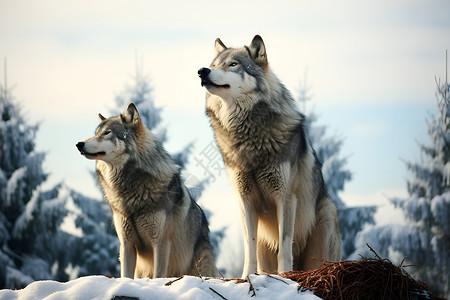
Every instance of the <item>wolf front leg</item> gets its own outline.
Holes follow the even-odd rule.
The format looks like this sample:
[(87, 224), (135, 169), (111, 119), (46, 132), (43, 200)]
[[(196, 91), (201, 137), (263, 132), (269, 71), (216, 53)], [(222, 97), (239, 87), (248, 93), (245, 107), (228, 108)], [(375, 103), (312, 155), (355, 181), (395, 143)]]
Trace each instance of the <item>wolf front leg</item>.
[(257, 257), (256, 252), (257, 238), (257, 234), (258, 220), (257, 215), (255, 211), (251, 206), (247, 199), (241, 199), (240, 203), (242, 223), (242, 228), (244, 243), (244, 249), (245, 253), (244, 266), (242, 276), (243, 280), (250, 274), (256, 273), (257, 269)]
[(254, 175), (247, 173), (239, 168), (226, 167), (234, 188), (238, 191), (239, 197), (240, 212), (245, 254), (242, 278), (246, 278), (249, 274), (256, 273), (257, 269), (257, 257), (256, 253), (257, 247), (257, 238), (258, 218), (254, 203), (258, 203), (260, 195), (254, 180)]
[(122, 278), (125, 277), (134, 279), (134, 275), (136, 266), (136, 249), (134, 245), (134, 244), (126, 242), (121, 242), (120, 249), (121, 276)]
[(295, 220), (297, 204), (297, 198), (293, 195), (282, 195), (278, 198), (277, 209), (277, 213), (279, 228), (279, 241), (278, 258), (277, 256), (278, 264), (278, 273), (285, 272), (292, 270), (293, 266), (293, 255), (292, 251), (293, 247), (293, 238), (294, 234)]
[(160, 278), (166, 276), (167, 276), (170, 252), (170, 243), (168, 239), (166, 238), (162, 238), (158, 244), (154, 249), (154, 271), (153, 278)]
[(125, 217), (118, 213), (113, 212), (113, 218), (115, 227), (120, 243), (120, 251), (119, 258), (121, 266), (121, 277), (134, 278), (135, 269), (136, 265), (136, 249), (134, 243), (130, 240), (125, 231), (127, 220)]
[(154, 235), (152, 243), (153, 251), (153, 259), (154, 263), (153, 278), (159, 278), (167, 275), (170, 253), (171, 244), (167, 234), (165, 230), (166, 226), (166, 222), (167, 216), (163, 210), (154, 214), (153, 217), (154, 218), (153, 223), (158, 226), (153, 227)]

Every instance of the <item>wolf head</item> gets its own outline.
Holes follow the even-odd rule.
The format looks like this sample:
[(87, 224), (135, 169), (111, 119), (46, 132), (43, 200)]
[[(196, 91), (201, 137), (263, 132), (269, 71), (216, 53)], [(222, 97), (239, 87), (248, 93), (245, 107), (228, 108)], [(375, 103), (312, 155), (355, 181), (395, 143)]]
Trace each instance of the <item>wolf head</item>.
[(214, 95), (226, 100), (235, 99), (254, 92), (264, 92), (269, 88), (268, 83), (265, 77), (268, 70), (268, 63), (265, 45), (261, 37), (257, 34), (251, 42), (249, 46), (245, 46), (239, 49), (227, 48), (220, 39), (216, 39), (214, 50), (215, 57), (209, 68), (203, 68), (199, 69), (198, 74), (201, 80), (201, 84), (210, 95)]
[(140, 135), (141, 137), (146, 129), (142, 122), (136, 106), (132, 103), (130, 103), (125, 113), (116, 117), (106, 118), (99, 113), (100, 123), (97, 128), (94, 136), (76, 144), (76, 146), (82, 155), (89, 159), (100, 160), (111, 163), (125, 162), (130, 155), (132, 147), (136, 147)]

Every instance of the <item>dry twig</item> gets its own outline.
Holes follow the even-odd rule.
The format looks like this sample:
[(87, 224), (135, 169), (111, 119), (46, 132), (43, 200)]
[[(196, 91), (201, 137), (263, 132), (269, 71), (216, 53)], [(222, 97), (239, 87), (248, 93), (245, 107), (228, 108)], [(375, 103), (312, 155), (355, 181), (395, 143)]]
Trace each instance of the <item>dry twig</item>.
[(165, 286), (169, 286), (173, 283), (177, 281), (182, 279), (184, 276), (180, 276), (179, 278), (173, 280), (166, 283), (165, 282)]
[(249, 276), (247, 276), (247, 279), (249, 283), (249, 294), (251, 290), (253, 293), (251, 297), (257, 296), (256, 295), (256, 293), (251, 281)]
[(202, 280), (203, 281), (202, 275), (201, 274), (198, 268), (198, 266), (202, 260), (204, 256), (204, 254), (202, 254), (201, 258), (197, 261), (195, 266), (196, 268), (196, 272), (197, 270), (198, 275)]
[(214, 288), (209, 287), (209, 289), (222, 298), (222, 299), (227, 300), (225, 297), (213, 289)]

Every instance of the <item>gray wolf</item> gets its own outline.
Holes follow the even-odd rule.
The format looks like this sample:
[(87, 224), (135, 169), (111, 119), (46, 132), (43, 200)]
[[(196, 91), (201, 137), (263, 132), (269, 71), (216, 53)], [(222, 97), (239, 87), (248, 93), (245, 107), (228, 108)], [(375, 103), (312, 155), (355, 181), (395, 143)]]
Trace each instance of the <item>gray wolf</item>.
[(180, 276), (186, 274), (208, 276), (217, 276), (207, 220), (201, 208), (192, 198), (181, 180), (179, 168), (152, 133), (142, 122), (136, 106), (131, 102), (124, 114), (106, 119), (99, 113), (100, 121), (94, 136), (76, 144), (76, 146), (82, 155), (89, 159), (96, 160), (96, 171), (106, 199), (112, 209), (114, 224), (120, 243), (121, 277), (137, 278), (148, 277), (152, 278)]
[(256, 35), (249, 46), (236, 49), (226, 47), (220, 39), (215, 40), (215, 57), (209, 68), (201, 68), (198, 72), (202, 85), (206, 90), (206, 114), (209, 118), (217, 144), (222, 154), (225, 166), (233, 184), (239, 195), (245, 254), (242, 278), (253, 272), (270, 271), (308, 270), (315, 269), (323, 263), (316, 259), (341, 260), (341, 246), (336, 207), (327, 193), (321, 170), (321, 164), (308, 139), (305, 127), (305, 118), (296, 108), (295, 102), (290, 93), (270, 69), (267, 58), (266, 48), (261, 37)]

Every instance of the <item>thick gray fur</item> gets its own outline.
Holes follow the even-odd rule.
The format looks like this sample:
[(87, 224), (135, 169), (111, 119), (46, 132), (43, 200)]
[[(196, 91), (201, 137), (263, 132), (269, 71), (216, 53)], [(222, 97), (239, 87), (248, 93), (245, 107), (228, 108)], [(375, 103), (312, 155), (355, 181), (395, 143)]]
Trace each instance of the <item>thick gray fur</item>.
[(305, 117), (297, 111), (294, 99), (290, 93), (269, 68), (265, 46), (260, 36), (255, 36), (250, 46), (236, 49), (228, 48), (217, 38), (215, 45), (215, 57), (209, 68), (200, 68), (199, 73), (202, 85), (206, 90), (206, 111), (230, 178), (239, 195), (245, 252), (245, 259), (242, 277), (255, 272), (272, 271), (309, 270), (320, 266), (322, 259), (333, 261), (341, 260), (341, 246), (336, 207), (327, 194), (321, 170), (321, 165), (310, 143), (304, 126)]
[(135, 105), (130, 103), (125, 114), (107, 119), (100, 115), (101, 122), (96, 131), (95, 136), (77, 144), (79, 150), (87, 159), (97, 159), (96, 168), (99, 181), (113, 213), (114, 224), (120, 241), (121, 276), (133, 278), (151, 277), (171, 277), (185, 275), (217, 276), (212, 247), (210, 243), (207, 219), (198, 204), (191, 197), (180, 176), (180, 170), (156, 138), (143, 124)]

